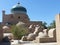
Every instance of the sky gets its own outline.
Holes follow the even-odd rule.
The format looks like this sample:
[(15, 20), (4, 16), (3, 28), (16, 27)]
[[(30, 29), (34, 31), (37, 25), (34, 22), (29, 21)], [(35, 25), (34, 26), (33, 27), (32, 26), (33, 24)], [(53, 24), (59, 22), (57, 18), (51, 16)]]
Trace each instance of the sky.
[(6, 14), (10, 14), (11, 12), (12, 7), (18, 3), (19, 2), (21, 3), (19, 4), (27, 9), (27, 13), (31, 21), (40, 21), (45, 22), (49, 25), (54, 19), (55, 21), (55, 16), (60, 13), (60, 0), (0, 0), (0, 22), (2, 22), (2, 10), (5, 10), (6, 12)]

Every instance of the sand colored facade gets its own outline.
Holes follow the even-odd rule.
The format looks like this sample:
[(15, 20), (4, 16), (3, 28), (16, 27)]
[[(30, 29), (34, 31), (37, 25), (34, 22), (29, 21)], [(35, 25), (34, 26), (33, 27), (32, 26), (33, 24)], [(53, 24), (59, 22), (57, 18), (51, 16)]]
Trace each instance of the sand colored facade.
[(56, 35), (57, 39), (57, 45), (60, 45), (60, 14), (59, 14), (57, 15), (56, 16), (56, 34), (57, 36)]

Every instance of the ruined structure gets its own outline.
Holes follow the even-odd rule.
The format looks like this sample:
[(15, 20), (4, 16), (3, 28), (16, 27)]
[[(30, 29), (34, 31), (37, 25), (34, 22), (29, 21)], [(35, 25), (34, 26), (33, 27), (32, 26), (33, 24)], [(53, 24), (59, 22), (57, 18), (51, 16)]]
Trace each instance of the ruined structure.
[[(44, 28), (43, 32), (39, 32), (39, 34), (34, 41), (35, 42), (43, 43), (50, 42), (56, 42), (56, 29), (54, 28), (52, 29), (49, 30), (49, 31), (45, 29)], [(48, 32), (48, 33), (47, 34), (47, 32)]]

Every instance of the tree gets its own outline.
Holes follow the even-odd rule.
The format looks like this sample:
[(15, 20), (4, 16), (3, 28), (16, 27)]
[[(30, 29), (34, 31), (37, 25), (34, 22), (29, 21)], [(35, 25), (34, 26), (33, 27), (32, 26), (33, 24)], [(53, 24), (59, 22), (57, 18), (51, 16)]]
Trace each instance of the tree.
[(27, 35), (28, 31), (29, 30), (25, 27), (21, 25), (18, 27), (19, 26), (15, 26), (13, 25), (11, 29), (12, 34), (13, 34), (15, 39), (21, 39), (22, 36)]
[(49, 27), (48, 25), (48, 29), (55, 28), (56, 28), (55, 20), (53, 20), (52, 24), (51, 22)]
[(45, 29), (47, 29), (47, 25), (46, 27), (47, 23), (45, 22), (43, 22), (42, 25)]
[(56, 28), (55, 21), (54, 19), (53, 22), (49, 25), (53, 28)]

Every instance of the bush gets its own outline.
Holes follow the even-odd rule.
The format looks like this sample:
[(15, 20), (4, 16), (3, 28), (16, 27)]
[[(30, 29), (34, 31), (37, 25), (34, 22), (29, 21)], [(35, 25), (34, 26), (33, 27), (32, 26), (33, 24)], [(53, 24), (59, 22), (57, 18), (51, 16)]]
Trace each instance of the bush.
[(13, 34), (15, 39), (21, 39), (21, 37), (28, 34), (28, 29), (25, 27), (21, 25), (22, 26), (17, 27), (19, 26), (12, 26), (11, 31)]

